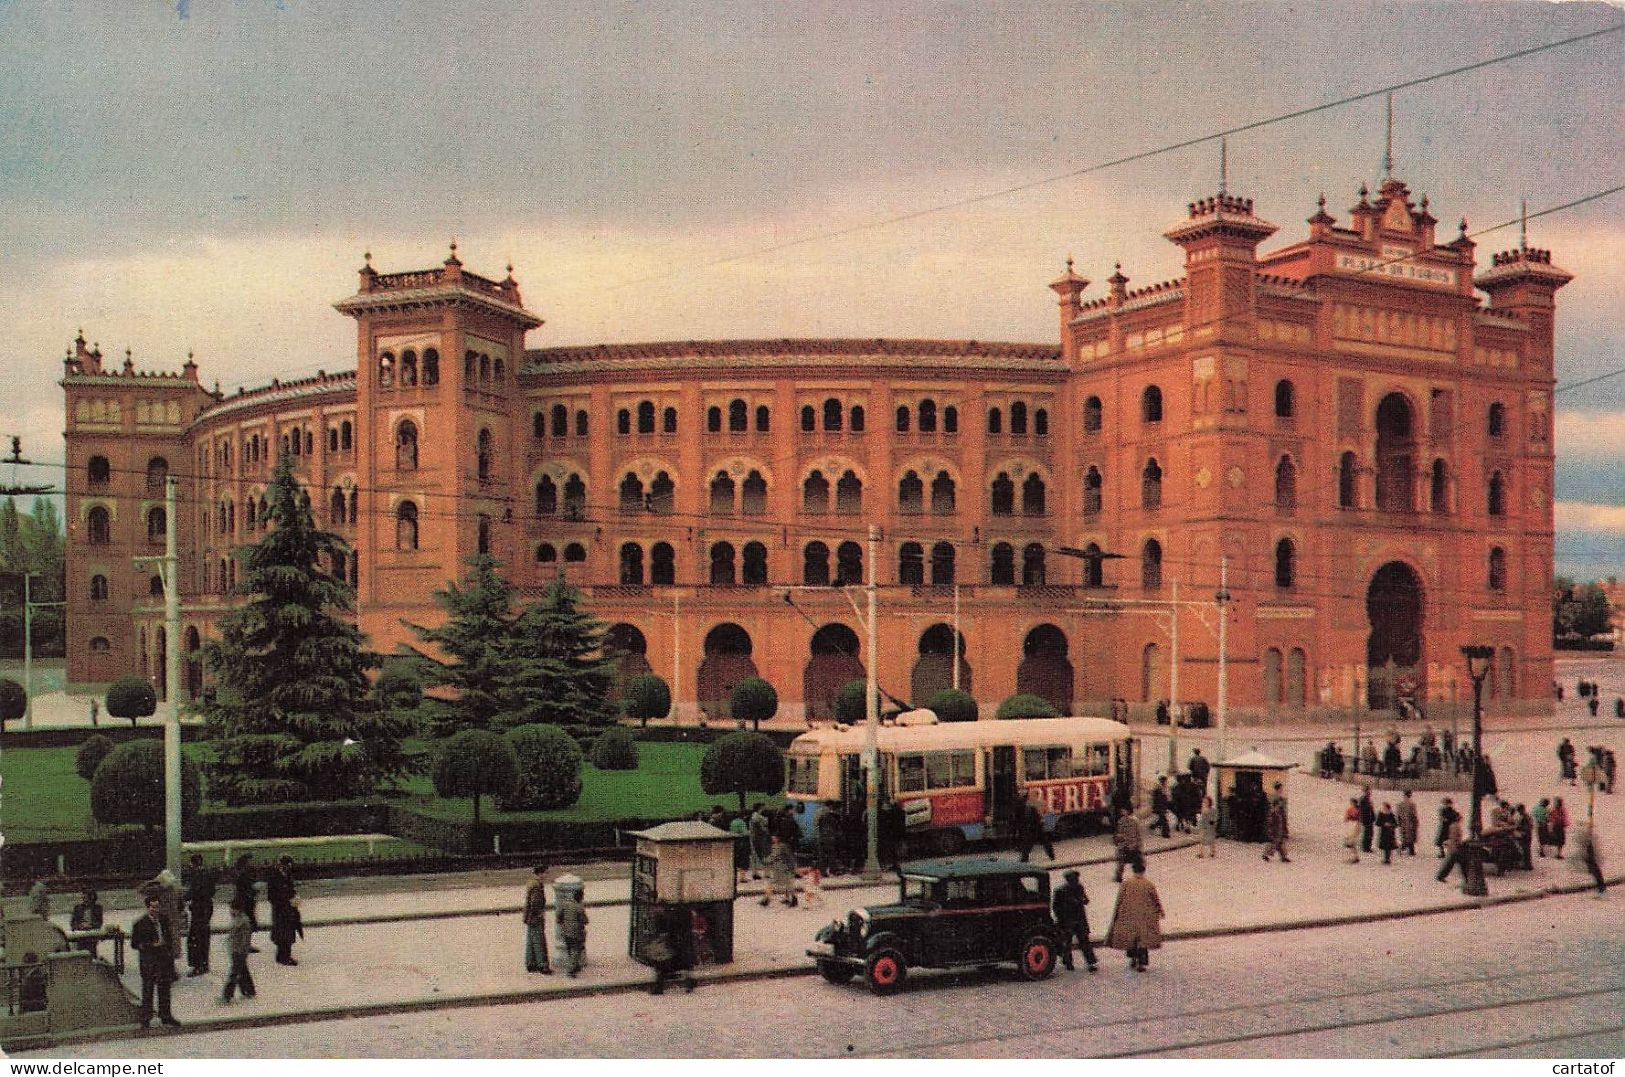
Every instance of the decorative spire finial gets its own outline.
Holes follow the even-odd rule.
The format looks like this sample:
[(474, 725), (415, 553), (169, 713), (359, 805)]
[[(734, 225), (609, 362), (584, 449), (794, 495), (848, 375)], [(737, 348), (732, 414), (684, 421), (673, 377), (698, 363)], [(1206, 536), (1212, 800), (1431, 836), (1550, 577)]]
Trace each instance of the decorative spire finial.
[(364, 263), (369, 269), (371, 266), (372, 255), (370, 250), (364, 251)]
[(1320, 211), (1324, 212), (1326, 204), (1326, 197), (1323, 191), (1321, 192), (1317, 200), (1317, 206)]
[(1386, 134), (1384, 160), (1383, 165), (1385, 181), (1392, 178), (1393, 156), (1393, 94), (1389, 93), (1386, 97)]
[(1066, 260), (1066, 268), (1068, 273), (1073, 272), (1074, 266), (1074, 258), (1070, 253)]
[(1223, 196), (1227, 194), (1227, 140), (1225, 136), (1221, 136), (1221, 145), (1219, 194)]
[(1520, 240), (1519, 247), (1520, 251), (1527, 251), (1527, 222), (1528, 218), (1527, 209), (1527, 200), (1521, 200), (1520, 205)]

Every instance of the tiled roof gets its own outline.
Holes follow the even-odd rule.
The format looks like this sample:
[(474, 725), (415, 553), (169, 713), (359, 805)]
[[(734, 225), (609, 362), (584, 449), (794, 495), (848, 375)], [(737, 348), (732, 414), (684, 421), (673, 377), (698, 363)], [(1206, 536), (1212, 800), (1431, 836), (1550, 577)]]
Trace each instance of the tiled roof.
[(864, 339), (849, 338), (817, 339), (785, 339), (701, 341), (676, 341), (611, 345), (605, 344), (528, 350), (527, 359), (532, 368), (565, 363), (657, 359), (677, 360), (742, 357), (861, 357), (914, 358), (929, 360), (956, 357), (1052, 361), (1059, 361), (1061, 353), (1055, 345), (957, 340)]
[(269, 403), (278, 403), (334, 393), (354, 393), (356, 389), (356, 372), (352, 370), (333, 374), (322, 373), (315, 376), (286, 382), (274, 379), (271, 385), (253, 389), (240, 389), (237, 393), (201, 411), (195, 422), (211, 421), (228, 414)]

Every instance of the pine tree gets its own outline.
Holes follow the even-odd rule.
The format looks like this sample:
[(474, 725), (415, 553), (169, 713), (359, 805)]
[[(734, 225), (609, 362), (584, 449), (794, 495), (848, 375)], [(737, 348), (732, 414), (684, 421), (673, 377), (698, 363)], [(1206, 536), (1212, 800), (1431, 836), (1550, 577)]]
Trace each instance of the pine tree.
[(516, 685), (523, 715), (520, 723), (607, 724), (616, 720), (619, 708), (613, 699), (614, 664), (602, 655), (603, 625), (579, 607), (579, 592), (557, 580), (517, 618), (511, 646), (519, 660)]
[(267, 495), (272, 526), (259, 542), (233, 551), (244, 568), (235, 594), (249, 600), (221, 619), (221, 640), (205, 645), (204, 657), (215, 681), (200, 709), (213, 733), (217, 760), (208, 767), (211, 795), (232, 804), (364, 796), (408, 769), (401, 742), (410, 724), (375, 703), (366, 675), (377, 658), (364, 650), (361, 632), (343, 616), (353, 609), (353, 592), (319, 567), (348, 550), (342, 538), (316, 528), (307, 498), (296, 484), (287, 455), (278, 459)]
[(423, 706), (436, 736), (446, 736), (466, 729), (499, 731), (525, 722), (517, 714), (518, 659), (511, 644), (518, 620), (513, 608), (516, 591), (498, 572), (499, 563), (485, 554), (469, 558), (469, 571), (461, 582), (452, 582), (433, 596), (447, 615), (444, 625), (432, 628), (407, 623), (423, 643), (430, 645), (440, 657), (415, 648), (409, 649), (416, 658), (426, 687), (452, 689), (452, 694), (425, 697)]

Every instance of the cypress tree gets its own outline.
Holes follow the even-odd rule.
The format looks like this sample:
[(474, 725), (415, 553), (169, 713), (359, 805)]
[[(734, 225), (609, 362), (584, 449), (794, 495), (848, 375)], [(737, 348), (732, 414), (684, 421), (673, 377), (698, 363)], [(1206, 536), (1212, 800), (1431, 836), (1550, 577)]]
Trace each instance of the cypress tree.
[(451, 693), (424, 697), (423, 707), (435, 736), (445, 736), (464, 730), (500, 731), (526, 722), (518, 716), (519, 659), (512, 646), (517, 617), (513, 608), (516, 591), (498, 572), (499, 563), (485, 554), (469, 558), (469, 571), (461, 582), (451, 582), (433, 597), (446, 614), (444, 625), (431, 628), (406, 622), (422, 642), (432, 647), (436, 654), (410, 647), (426, 687), (452, 689)]
[(579, 607), (579, 592), (558, 580), (546, 588), (538, 600), (524, 609), (515, 622), (510, 644), (517, 672), (514, 687), (522, 719), (517, 723), (608, 724), (618, 719), (618, 705), (612, 698), (615, 677), (614, 664), (602, 655), (603, 625)]

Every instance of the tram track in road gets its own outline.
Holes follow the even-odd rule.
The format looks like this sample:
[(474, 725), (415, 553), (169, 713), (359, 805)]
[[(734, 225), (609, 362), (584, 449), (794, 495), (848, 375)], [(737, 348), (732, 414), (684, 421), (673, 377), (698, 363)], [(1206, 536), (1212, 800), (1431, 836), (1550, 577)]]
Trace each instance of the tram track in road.
[[(1568, 1043), (1587, 1043), (1598, 1037), (1614, 1036), (1618, 1037), (1625, 1033), (1625, 1023), (1614, 1023), (1602, 1027), (1482, 1044), (1468, 1050), (1418, 1054), (1418, 1058), (1433, 1059), (1442, 1059), (1472, 1057), (1482, 1057), (1498, 1052)], [(1589, 1055), (1599, 1053), (1593, 1050), (1560, 1052), (1566, 1054)], [(1617, 1053), (1617, 1048), (1606, 1053)]]

